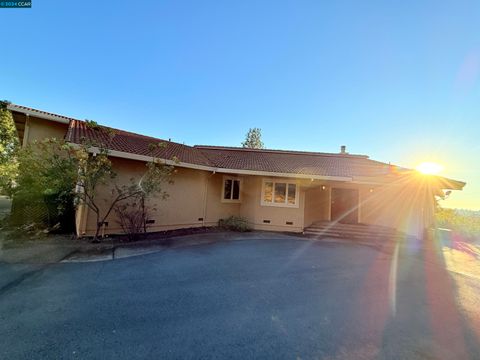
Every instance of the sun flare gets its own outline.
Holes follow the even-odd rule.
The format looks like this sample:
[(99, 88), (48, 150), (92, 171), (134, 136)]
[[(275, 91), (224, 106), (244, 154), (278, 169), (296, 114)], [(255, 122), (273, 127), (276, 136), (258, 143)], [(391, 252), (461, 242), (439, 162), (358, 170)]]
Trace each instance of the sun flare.
[(444, 167), (440, 164), (433, 162), (421, 162), (416, 168), (416, 170), (424, 174), (437, 174), (443, 171)]

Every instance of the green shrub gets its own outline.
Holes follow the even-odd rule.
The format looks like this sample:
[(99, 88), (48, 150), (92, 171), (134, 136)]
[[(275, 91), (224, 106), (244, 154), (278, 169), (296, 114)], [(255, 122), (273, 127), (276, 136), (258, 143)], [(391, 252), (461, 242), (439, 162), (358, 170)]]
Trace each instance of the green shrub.
[(460, 232), (467, 235), (474, 236), (480, 236), (480, 212), (476, 211), (468, 210), (442, 208), (438, 207), (436, 212), (435, 217), (437, 227), (446, 228)]
[(235, 216), (231, 216), (228, 218), (219, 220), (219, 227), (227, 230), (243, 232), (250, 231), (250, 227), (249, 227), (247, 219), (246, 219), (242, 217)]

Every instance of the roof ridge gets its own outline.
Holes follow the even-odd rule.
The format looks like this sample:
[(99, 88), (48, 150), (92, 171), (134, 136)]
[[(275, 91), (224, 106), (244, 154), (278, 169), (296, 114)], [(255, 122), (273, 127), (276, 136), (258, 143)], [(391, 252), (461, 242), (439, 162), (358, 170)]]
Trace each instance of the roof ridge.
[(358, 158), (369, 159), (369, 155), (358, 154), (354, 154), (344, 153), (346, 154), (338, 153), (317, 152), (296, 150), (274, 149), (258, 149), (238, 147), (223, 146), (205, 145), (194, 145), (195, 148), (202, 150), (220, 150), (235, 151), (254, 152), (273, 153), (288, 154), (309, 155), (313, 156), (318, 155), (324, 156), (339, 157), (345, 157)]

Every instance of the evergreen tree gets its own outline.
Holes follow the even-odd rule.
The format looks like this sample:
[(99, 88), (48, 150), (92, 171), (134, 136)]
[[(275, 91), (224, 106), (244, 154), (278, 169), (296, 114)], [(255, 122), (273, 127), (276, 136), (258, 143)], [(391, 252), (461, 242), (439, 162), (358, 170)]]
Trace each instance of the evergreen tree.
[(264, 145), (261, 139), (261, 129), (259, 128), (250, 128), (247, 134), (246, 133), (246, 138), (244, 142), (242, 142), (242, 146), (245, 148), (259, 149), (263, 149)]

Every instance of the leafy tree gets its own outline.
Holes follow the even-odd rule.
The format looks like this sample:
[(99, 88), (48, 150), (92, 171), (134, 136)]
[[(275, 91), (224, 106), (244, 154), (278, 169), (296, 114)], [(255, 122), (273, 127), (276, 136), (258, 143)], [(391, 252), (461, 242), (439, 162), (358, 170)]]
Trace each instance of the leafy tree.
[(11, 195), (17, 172), (18, 163), (16, 159), (16, 155), (19, 147), (19, 143), (13, 118), (11, 112), (7, 109), (8, 101), (0, 101), (0, 193)]
[(259, 128), (250, 128), (247, 134), (244, 142), (242, 142), (242, 146), (245, 148), (259, 149), (263, 149), (264, 145), (261, 139), (261, 129)]
[(458, 231), (465, 234), (469, 236), (474, 236), (478, 238), (480, 235), (480, 212), (476, 211), (468, 210), (453, 209), (437, 207), (435, 218), (437, 227), (446, 228)]
[[(50, 222), (57, 222), (69, 211), (73, 213), (73, 203), (75, 195), (75, 187), (77, 179), (78, 160), (75, 148), (64, 141), (51, 138), (30, 144), (18, 151), (18, 175), (16, 179), (16, 184), (12, 192), (15, 198), (16, 203), (25, 206), (30, 206), (43, 203), (46, 207), (49, 221), (49, 225), (54, 225)], [(66, 229), (73, 224), (62, 224)]]

